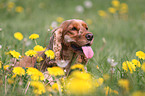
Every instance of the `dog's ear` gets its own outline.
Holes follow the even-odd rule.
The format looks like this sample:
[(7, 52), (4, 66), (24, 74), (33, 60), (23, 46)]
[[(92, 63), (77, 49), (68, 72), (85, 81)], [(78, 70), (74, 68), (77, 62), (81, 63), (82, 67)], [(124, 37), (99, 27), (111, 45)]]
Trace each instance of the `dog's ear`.
[(53, 50), (55, 54), (55, 58), (56, 60), (60, 60), (61, 58), (60, 54), (61, 56), (62, 44), (61, 46), (62, 42), (62, 33), (63, 29), (61, 28), (56, 29), (53, 33), (54, 38), (53, 41)]

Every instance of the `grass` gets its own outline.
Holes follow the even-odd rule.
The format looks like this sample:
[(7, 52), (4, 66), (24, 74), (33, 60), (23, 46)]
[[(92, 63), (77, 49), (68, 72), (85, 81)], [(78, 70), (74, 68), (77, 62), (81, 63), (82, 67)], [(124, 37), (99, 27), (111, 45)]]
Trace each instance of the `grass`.
[[(119, 64), (115, 67), (115, 71), (113, 75), (113, 81), (106, 81), (103, 86), (107, 85), (113, 89), (115, 89), (119, 92), (119, 96), (124, 95), (121, 89), (120, 91), (120, 87), (118, 87), (117, 82), (120, 78), (126, 78), (130, 80), (130, 87), (131, 89), (129, 93), (125, 95), (132, 94), (132, 92), (139, 90), (144, 90), (145, 88), (142, 83), (142, 81), (137, 81), (141, 78), (145, 79), (144, 75), (139, 74), (135, 73), (131, 75), (131, 74), (127, 73), (127, 74), (123, 73), (122, 67), (122, 63), (127, 60), (131, 61), (132, 59), (136, 58), (135, 53), (140, 50), (145, 52), (144, 40), (145, 32), (145, 15), (144, 11), (145, 7), (144, 8), (145, 0), (122, 0), (120, 1), (128, 4), (129, 10), (127, 14), (129, 18), (122, 18), (110, 16), (110, 17), (106, 19), (102, 18), (97, 14), (98, 10), (107, 10), (107, 8), (111, 6), (111, 0), (91, 0), (93, 3), (93, 7), (89, 9), (85, 8), (83, 13), (76, 12), (75, 7), (78, 5), (83, 5), (84, 0), (42, 0), (36, 0), (38, 1), (32, 0), (28, 1), (18, 0), (0, 0), (0, 4), (4, 4), (6, 6), (4, 8), (0, 8), (0, 28), (2, 28), (2, 31), (0, 31), (0, 45), (2, 45), (2, 49), (0, 49), (0, 59), (4, 65), (8, 64), (9, 57), (3, 53), (10, 51), (11, 50), (15, 50), (21, 53), (22, 49), (22, 42), (15, 39), (13, 35), (16, 32), (21, 32), (28, 41), (29, 34), (36, 33), (40, 35), (40, 37), (37, 41), (39, 45), (45, 46), (45, 38), (47, 38), (46, 42), (48, 42), (51, 35), (47, 30), (51, 24), (52, 21), (56, 21), (56, 17), (62, 17), (66, 20), (75, 18), (80, 19), (86, 21), (86, 19), (90, 19), (94, 22), (89, 25), (89, 29), (94, 35), (94, 42), (92, 46), (94, 53), (93, 58), (89, 60), (87, 67), (88, 67), (88, 71), (92, 73), (96, 77), (101, 77), (105, 74), (110, 74), (110, 65), (107, 61), (107, 58), (113, 58)], [(9, 1), (14, 1), (16, 6), (22, 6), (24, 9), (24, 11), (20, 13), (16, 13), (14, 9), (8, 13), (6, 5)], [(104, 49), (100, 51), (104, 43), (103, 44), (102, 38), (105, 38), (106, 42)], [(25, 50), (32, 49), (35, 45), (33, 42), (32, 45), (26, 47)], [(99, 88), (95, 95), (101, 94), (99, 95), (104, 95)], [(13, 93), (8, 93), (13, 95), (17, 93), (17, 95), (22, 93), (18, 92), (11, 92)], [(4, 81), (4, 75), (5, 74), (1, 73), (2, 78)], [(4, 90), (0, 91), (4, 96)], [(3, 82), (2, 84), (1, 89), (4, 88)], [(96, 69), (96, 65), (98, 65), (99, 69)], [(32, 94), (28, 90), (28, 94)]]

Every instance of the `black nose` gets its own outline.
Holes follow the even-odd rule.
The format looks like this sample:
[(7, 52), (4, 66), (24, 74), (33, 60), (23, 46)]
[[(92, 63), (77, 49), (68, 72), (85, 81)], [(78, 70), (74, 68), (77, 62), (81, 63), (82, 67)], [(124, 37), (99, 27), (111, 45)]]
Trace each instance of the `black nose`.
[(86, 34), (86, 36), (85, 36), (88, 41), (91, 41), (93, 38), (93, 34), (89, 33), (90, 34)]

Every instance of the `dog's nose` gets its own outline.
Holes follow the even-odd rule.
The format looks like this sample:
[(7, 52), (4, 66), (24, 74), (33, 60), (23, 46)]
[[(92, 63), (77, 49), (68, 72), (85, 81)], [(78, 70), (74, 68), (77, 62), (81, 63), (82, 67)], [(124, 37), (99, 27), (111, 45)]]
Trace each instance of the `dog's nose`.
[(87, 40), (91, 41), (93, 38), (93, 34), (89, 33), (90, 34), (86, 34), (85, 36)]

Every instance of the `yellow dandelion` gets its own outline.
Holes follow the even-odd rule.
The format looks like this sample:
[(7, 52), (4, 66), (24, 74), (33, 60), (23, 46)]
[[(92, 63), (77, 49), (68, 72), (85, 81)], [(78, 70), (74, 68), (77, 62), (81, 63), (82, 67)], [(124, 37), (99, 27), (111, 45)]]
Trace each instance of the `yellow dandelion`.
[(29, 37), (29, 39), (33, 40), (39, 38), (39, 35), (37, 34), (31, 34)]
[(8, 8), (12, 9), (10, 8), (12, 8), (16, 5), (15, 4), (14, 2), (8, 2), (8, 6), (7, 4)]
[(96, 87), (102, 86), (101, 85), (103, 84), (104, 80), (103, 78), (99, 78), (98, 80), (97, 78)]
[(59, 67), (53, 67), (51, 68), (47, 68), (49, 74), (52, 75), (56, 76), (63, 75), (64, 75), (64, 73), (63, 69), (62, 69)]
[(101, 10), (98, 11), (99, 16), (104, 17), (108, 16), (107, 15), (107, 13), (105, 11)]
[(122, 79), (118, 80), (118, 85), (123, 88), (127, 91), (129, 90), (129, 81), (126, 79)]
[(86, 71), (84, 69), (84, 65), (80, 64), (76, 64), (72, 66), (71, 65), (71, 69), (74, 69), (72, 70), (76, 69), (80, 69), (82, 71)]
[(120, 6), (120, 2), (118, 0), (114, 0), (111, 2), (114, 7), (119, 7)]
[(16, 50), (11, 51), (10, 49), (9, 53), (11, 56), (17, 59), (19, 59), (19, 57), (21, 57), (20, 53), (15, 51)]
[(36, 56), (38, 53), (36, 51), (32, 50), (27, 50), (29, 51), (25, 52), (25, 55), (32, 57), (32, 56)]
[(45, 53), (46, 56), (49, 57), (51, 58), (49, 59), (54, 59), (55, 55), (53, 51), (51, 50), (46, 50)]
[(119, 13), (122, 14), (129, 12), (128, 11), (128, 5), (125, 3), (121, 3), (120, 6)]
[(136, 57), (137, 55), (139, 59), (141, 59), (145, 60), (145, 53), (142, 51), (137, 51), (136, 53)]
[(108, 8), (108, 11), (113, 14), (117, 13), (116, 12), (116, 9), (112, 7)]
[(42, 57), (38, 56), (37, 58), (37, 62), (42, 62), (40, 61), (44, 60)]
[(31, 81), (30, 84), (30, 86), (34, 87), (33, 92), (38, 95), (40, 95), (46, 92), (45, 87), (43, 83), (39, 81)]
[(13, 84), (14, 82), (14, 80), (10, 78), (8, 78), (7, 81), (9, 84)]
[(60, 23), (61, 23), (65, 20), (61, 17), (57, 17), (56, 21)]
[(33, 48), (35, 52), (36, 51), (44, 51), (46, 49), (42, 47), (43, 46), (37, 45)]
[(37, 69), (32, 67), (28, 67), (27, 71), (25, 72), (29, 75), (30, 75), (32, 80), (44, 80), (45, 79), (44, 74)]
[(22, 40), (23, 39), (23, 35), (19, 32), (15, 32), (17, 33), (14, 33), (14, 37), (19, 40)]
[(108, 96), (108, 94), (114, 93), (118, 95), (118, 91), (114, 90), (113, 90), (108, 86), (107, 86), (104, 88), (106, 96)]
[(2, 61), (0, 61), (0, 68), (2, 68)]
[(141, 65), (139, 61), (135, 59), (133, 59), (132, 62), (136, 67), (141, 67)]
[(21, 76), (25, 74), (25, 70), (21, 67), (14, 67), (12, 71), (13, 73)]
[(23, 7), (19, 6), (18, 5), (15, 9), (16, 12), (20, 13), (25, 9)]
[[(81, 71), (76, 71), (76, 74), (75, 72), (74, 74), (75, 70), (69, 77), (66, 82), (65, 89), (66, 87), (66, 91), (68, 94), (83, 95), (88, 94), (94, 91), (94, 82), (91, 77), (92, 76), (87, 74), (89, 73), (79, 72)], [(79, 75), (77, 75), (78, 72)], [(79, 77), (80, 76), (82, 77)], [(84, 77), (85, 76), (87, 77)]]
[(134, 73), (132, 72), (137, 70), (134, 70), (137, 68), (135, 66), (132, 62), (127, 61), (123, 62), (122, 67), (122, 69), (124, 69), (127, 73), (129, 69), (130, 73)]
[(59, 90), (57, 82), (56, 84), (55, 82), (52, 86), (53, 91), (54, 90), (58, 90), (57, 91)]
[(3, 66), (4, 68), (4, 70), (9, 70), (7, 69), (11, 66), (8, 65)]
[(141, 67), (141, 68), (145, 73), (145, 62), (144, 62)]

